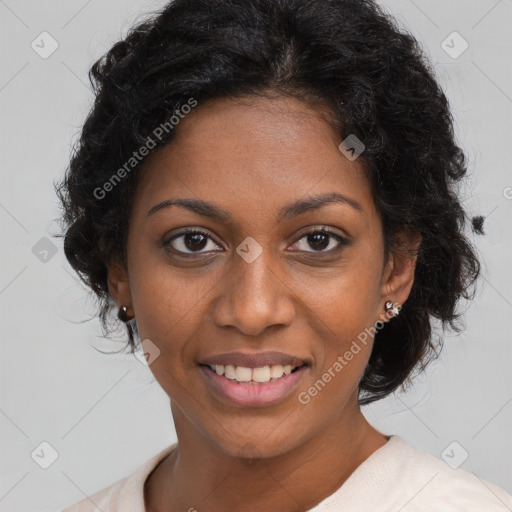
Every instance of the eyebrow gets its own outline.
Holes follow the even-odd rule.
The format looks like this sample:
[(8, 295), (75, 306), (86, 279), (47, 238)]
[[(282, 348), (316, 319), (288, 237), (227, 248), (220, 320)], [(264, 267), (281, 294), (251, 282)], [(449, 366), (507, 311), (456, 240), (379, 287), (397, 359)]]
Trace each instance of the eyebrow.
[[(359, 211), (363, 211), (362, 205), (355, 200), (339, 193), (328, 193), (320, 195), (307, 197), (293, 202), (281, 208), (278, 215), (279, 220), (288, 219), (310, 211), (316, 210), (328, 204), (337, 203), (348, 205)], [(171, 206), (181, 206), (201, 216), (212, 218), (225, 222), (232, 221), (231, 215), (225, 210), (218, 206), (200, 199), (183, 198), (167, 199), (151, 207), (147, 214), (147, 218), (157, 212)]]

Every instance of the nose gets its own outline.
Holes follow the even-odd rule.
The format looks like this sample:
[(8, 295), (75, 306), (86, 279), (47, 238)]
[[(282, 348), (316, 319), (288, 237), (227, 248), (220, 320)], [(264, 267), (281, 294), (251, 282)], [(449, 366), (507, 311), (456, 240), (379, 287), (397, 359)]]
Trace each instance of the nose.
[(220, 327), (234, 327), (244, 334), (252, 336), (258, 336), (271, 326), (289, 326), (293, 320), (295, 313), (293, 302), (293, 294), (284, 277), (272, 269), (271, 257), (263, 252), (257, 259), (250, 263), (237, 255), (234, 256), (233, 268), (227, 273), (226, 278), (223, 282), (220, 295), (213, 302), (213, 322)]

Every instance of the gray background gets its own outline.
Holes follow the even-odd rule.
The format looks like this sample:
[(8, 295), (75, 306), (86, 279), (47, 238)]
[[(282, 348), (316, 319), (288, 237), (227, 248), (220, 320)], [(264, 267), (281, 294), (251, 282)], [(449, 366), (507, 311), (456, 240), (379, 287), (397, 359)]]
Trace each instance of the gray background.
[[(0, 275), (1, 346), (0, 473), (0, 511), (57, 510), (126, 476), (155, 453), (176, 440), (168, 400), (148, 370), (133, 355), (104, 355), (93, 349), (119, 350), (123, 345), (102, 339), (98, 321), (84, 322), (94, 314), (94, 306), (64, 258), (61, 241), (51, 236), (57, 229), (58, 206), (51, 182), (62, 177), (72, 144), (93, 99), (87, 81), (88, 68), (142, 14), (164, 4), (142, 0), (0, 1), (2, 66), (0, 71), (1, 149), (0, 227), (3, 240)], [(477, 248), (485, 261), (480, 291), (464, 317), (468, 328), (461, 336), (446, 335), (445, 351), (409, 392), (395, 395), (363, 410), (370, 422), (385, 433), (398, 433), (414, 446), (438, 456), (451, 456), (461, 467), (512, 492), (512, 438), (510, 431), (512, 416), (511, 328), (512, 292), (510, 261), (512, 238), (512, 176), (510, 172), (510, 147), (512, 96), (510, 59), (512, 4), (510, 0), (451, 1), (441, 0), (388, 0), (382, 3), (420, 39), (433, 61), (437, 74), (452, 104), (459, 139), (469, 156), (471, 177), (463, 190), (470, 213), (486, 215), (486, 237), (476, 237)], [(44, 60), (30, 45), (45, 30), (59, 43), (56, 51)], [(468, 42), (469, 48), (456, 59), (446, 53), (441, 44), (455, 30)], [(59, 457), (44, 470), (30, 456), (44, 441), (51, 445)], [(446, 43), (452, 53), (461, 49), (461, 41), (450, 37)], [(52, 451), (43, 445), (45, 457)], [(45, 52), (51, 46), (45, 38)]]

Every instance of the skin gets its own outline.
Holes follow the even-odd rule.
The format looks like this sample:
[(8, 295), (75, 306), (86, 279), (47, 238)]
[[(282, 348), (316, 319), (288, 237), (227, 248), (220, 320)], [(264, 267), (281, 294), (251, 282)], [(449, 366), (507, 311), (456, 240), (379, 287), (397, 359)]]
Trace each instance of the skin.
[[(308, 404), (302, 405), (297, 398), (318, 380), (364, 329), (385, 318), (384, 305), (387, 300), (404, 304), (413, 284), (415, 258), (399, 254), (384, 255), (382, 227), (360, 159), (351, 162), (337, 149), (342, 139), (327, 122), (322, 109), (291, 98), (268, 98), (222, 99), (200, 104), (176, 126), (176, 139), (147, 158), (133, 204), (128, 238), (126, 267), (115, 260), (109, 266), (109, 290), (119, 306), (127, 305), (129, 314), (136, 317), (141, 340), (150, 339), (161, 352), (149, 367), (170, 399), (179, 445), (151, 474), (145, 484), (146, 509), (152, 512), (175, 510), (222, 511), (276, 510), (304, 512), (334, 492), (364, 460), (386, 443), (388, 438), (368, 424), (357, 403), (359, 383), (369, 358), (373, 339), (361, 346), (361, 350)], [(310, 364), (296, 392), (275, 406), (243, 408), (218, 399), (203, 377), (197, 362), (207, 356), (234, 351), (254, 353), (274, 349), (301, 357)], [(294, 201), (335, 191), (359, 203), (360, 210), (346, 203), (332, 202), (290, 218), (278, 220), (278, 210)], [(163, 208), (148, 217), (148, 211), (163, 200), (177, 198), (201, 199), (215, 204), (230, 213), (231, 221), (219, 221), (178, 206)], [(161, 244), (187, 227), (201, 228), (209, 236), (194, 255), (183, 236), (164, 248)], [(263, 249), (257, 260), (247, 263), (235, 250), (250, 235)], [(309, 243), (306, 234), (317, 231), (326, 226), (349, 241), (345, 246), (329, 235), (320, 246)], [(172, 252), (172, 248), (186, 252), (182, 257)]]

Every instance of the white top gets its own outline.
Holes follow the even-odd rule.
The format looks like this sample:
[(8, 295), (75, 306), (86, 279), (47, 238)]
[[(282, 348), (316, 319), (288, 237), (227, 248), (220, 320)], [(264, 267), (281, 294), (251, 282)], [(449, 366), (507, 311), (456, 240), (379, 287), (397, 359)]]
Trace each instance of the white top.
[[(387, 443), (368, 457), (335, 492), (307, 512), (479, 512), (512, 512), (512, 496), (496, 485), (481, 479), (472, 473), (461, 469), (454, 469), (445, 462), (423, 451), (414, 448), (398, 435), (392, 435)], [(145, 512), (143, 492), (144, 482), (156, 465), (172, 451), (175, 444), (166, 448), (150, 459), (129, 476), (85, 499), (60, 512)]]

